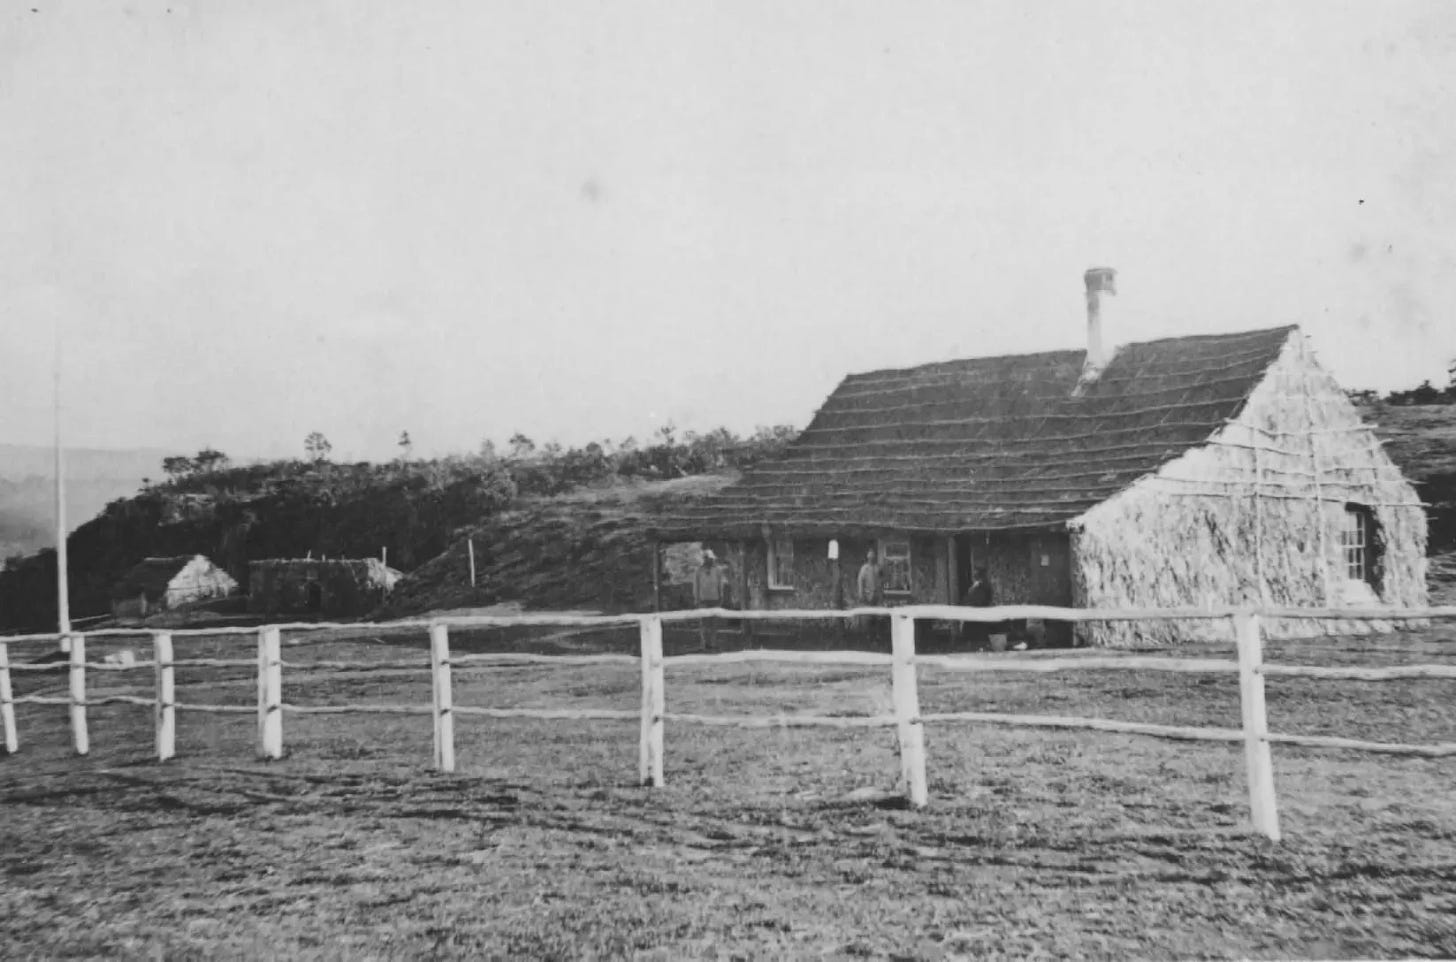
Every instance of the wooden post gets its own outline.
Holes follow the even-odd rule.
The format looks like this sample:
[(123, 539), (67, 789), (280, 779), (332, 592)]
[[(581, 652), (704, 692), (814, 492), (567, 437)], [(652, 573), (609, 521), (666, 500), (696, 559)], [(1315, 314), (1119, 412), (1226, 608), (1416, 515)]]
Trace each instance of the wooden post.
[(453, 694), (447, 625), (435, 624), (430, 627), (430, 642), (434, 713), (433, 764), (438, 771), (450, 773), (455, 771), (455, 755), (453, 721)]
[(898, 735), (901, 766), (901, 782), (912, 807), (923, 807), (929, 802), (925, 766), (924, 729), (920, 717), (915, 660), (914, 617), (897, 613), (891, 616), (893, 701), (898, 723)]
[(172, 635), (167, 632), (158, 632), (153, 635), (155, 670), (155, 695), (156, 699), (154, 712), (156, 753), (159, 761), (165, 761), (175, 756), (175, 692)]
[(3, 724), (4, 747), (7, 754), (15, 754), (18, 750), (18, 738), (13, 703), (13, 694), (8, 657), (8, 646), (0, 641), (0, 724)]
[(1281, 838), (1279, 825), (1268, 730), (1262, 662), (1260, 619), (1256, 614), (1239, 614), (1234, 619), (1238, 650), (1242, 715), (1252, 820), (1256, 830), (1276, 842)]
[(641, 730), (639, 752), (639, 766), (640, 782), (644, 787), (664, 787), (664, 740), (665, 682), (662, 639), (662, 622), (658, 616), (644, 617), (640, 623), (642, 688)]
[(477, 585), (475, 550), (473, 543), (473, 538), (468, 538), (467, 541), (469, 560), (469, 565), (470, 583), (473, 588)]
[(282, 714), (280, 630), (274, 626), (260, 629), (258, 654), (259, 664), (258, 686), (259, 690), (258, 714), (259, 736), (259, 753), (263, 758), (276, 760), (282, 758)]
[(69, 663), (69, 674), (70, 720), (72, 731), (74, 751), (83, 756), (89, 753), (89, 737), (85, 701), (85, 639), (83, 634), (73, 634), (68, 636), (70, 642)]

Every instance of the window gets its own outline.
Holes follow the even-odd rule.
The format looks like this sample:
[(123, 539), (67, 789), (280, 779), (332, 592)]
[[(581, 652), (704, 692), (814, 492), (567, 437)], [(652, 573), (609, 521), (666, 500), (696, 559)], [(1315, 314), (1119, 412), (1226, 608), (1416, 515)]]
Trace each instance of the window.
[(772, 537), (768, 539), (768, 585), (770, 589), (793, 589), (794, 555), (792, 538)]
[(886, 540), (881, 542), (880, 551), (883, 590), (888, 594), (910, 594), (912, 585), (911, 572), (910, 542), (902, 540)]
[(1346, 504), (1344, 513), (1340, 539), (1344, 560), (1346, 576), (1349, 580), (1365, 582), (1378, 589), (1378, 578), (1380, 563), (1376, 521), (1370, 508), (1357, 504)]

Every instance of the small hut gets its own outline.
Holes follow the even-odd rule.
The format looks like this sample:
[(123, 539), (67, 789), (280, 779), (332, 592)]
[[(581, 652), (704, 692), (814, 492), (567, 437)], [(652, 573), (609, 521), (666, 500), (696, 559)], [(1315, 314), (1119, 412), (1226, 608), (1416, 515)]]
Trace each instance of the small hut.
[(235, 579), (204, 556), (199, 554), (190, 556), (147, 558), (132, 568), (123, 579), (114, 586), (110, 596), (113, 616), (119, 619), (140, 619), (154, 613), (227, 597), (237, 591), (239, 586)]
[[(1088, 336), (1086, 349), (954, 361), (847, 376), (783, 456), (760, 465), (717, 494), (657, 522), (661, 541), (707, 541), (726, 548), (750, 608), (833, 608), (854, 602), (855, 572), (874, 549), (887, 604), (960, 603), (975, 569), (987, 569), (997, 603), (1102, 608), (1237, 605), (1408, 607), (1426, 603), (1426, 521), (1419, 497), (1295, 326), (1137, 343), (1104, 354), (1101, 328), (1114, 291), (1111, 269), (1087, 271)], [(1123, 646), (1194, 639), (1225, 628), (1202, 622), (1088, 623), (1077, 630), (1085, 643)], [(1279, 621), (1268, 626), (1276, 634), (1314, 633), (1320, 624)], [(1071, 625), (1049, 625), (1052, 641), (1071, 641)], [(1329, 626), (1335, 631), (1389, 627), (1377, 621)], [(831, 560), (831, 543), (845, 561)]]
[(308, 559), (272, 559), (249, 562), (249, 611), (270, 616), (280, 613), (355, 616), (366, 614), (383, 602), (403, 574), (377, 559)]

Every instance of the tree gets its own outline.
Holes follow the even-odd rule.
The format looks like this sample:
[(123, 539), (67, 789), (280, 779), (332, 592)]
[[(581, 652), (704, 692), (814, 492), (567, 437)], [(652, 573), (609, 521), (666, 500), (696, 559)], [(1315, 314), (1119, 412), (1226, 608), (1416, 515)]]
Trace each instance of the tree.
[(413, 443), (409, 433), (406, 429), (401, 434), (397, 443), (401, 450), (401, 459), (407, 461), (411, 459)]
[(199, 472), (207, 472), (223, 470), (228, 467), (230, 460), (226, 454), (218, 450), (210, 448), (205, 448), (197, 453), (193, 461), (195, 470)]
[(162, 467), (164, 471), (173, 482), (179, 481), (192, 473), (196, 467), (192, 459), (185, 456), (171, 456), (163, 458)]
[(534, 454), (536, 447), (535, 442), (521, 432), (517, 432), (509, 440), (511, 459), (524, 460), (529, 458)]
[(310, 460), (316, 463), (326, 461), (332, 449), (332, 445), (321, 432), (313, 431), (305, 438), (305, 450)]

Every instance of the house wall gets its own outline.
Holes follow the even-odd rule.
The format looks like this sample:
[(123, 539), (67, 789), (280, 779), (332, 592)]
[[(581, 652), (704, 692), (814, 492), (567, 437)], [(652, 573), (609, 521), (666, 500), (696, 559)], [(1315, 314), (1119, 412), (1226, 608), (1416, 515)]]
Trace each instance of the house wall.
[[(250, 565), (249, 612), (272, 614), (278, 612), (310, 612), (334, 615), (364, 615), (382, 602), (387, 594), (386, 586), (373, 582), (364, 561), (285, 561), (276, 563), (256, 562)], [(316, 608), (310, 604), (310, 584), (318, 585), (320, 603)]]
[[(1319, 366), (1303, 337), (1295, 333), (1235, 421), (1216, 433), (1205, 447), (1188, 452), (1072, 523), (1073, 601), (1079, 607), (1146, 607), (1257, 604), (1312, 606), (1410, 607), (1426, 604), (1425, 515), (1416, 495), (1332, 377)], [(1347, 580), (1340, 537), (1347, 501), (1370, 507), (1383, 537), (1384, 571), (1378, 595), (1366, 583)], [(1083, 625), (1079, 632), (1092, 645), (1127, 646), (1232, 637), (1227, 621)], [(1327, 622), (1280, 620), (1265, 625), (1270, 634), (1286, 636), (1389, 629), (1391, 622)]]
[(999, 604), (1070, 605), (1073, 598), (1070, 567), (1070, 540), (1065, 532), (977, 532), (962, 536), (971, 539), (971, 568), (985, 566), (993, 589), (994, 600)]
[[(879, 549), (879, 538), (844, 536), (838, 538), (839, 558), (837, 564), (828, 559), (828, 538), (794, 538), (794, 585), (791, 589), (768, 588), (767, 542), (761, 539), (742, 544), (742, 567), (746, 575), (748, 607), (756, 609), (829, 609), (853, 607), (860, 602), (856, 595), (858, 573), (870, 548)], [(909, 540), (911, 548), (911, 590), (908, 594), (886, 593), (886, 605), (944, 603), (948, 602), (946, 569), (947, 539), (942, 536), (916, 535), (891, 535), (886, 540)]]
[(136, 597), (112, 600), (111, 607), (113, 617), (119, 620), (134, 621), (144, 618), (148, 613), (148, 604), (144, 594), (139, 593)]

